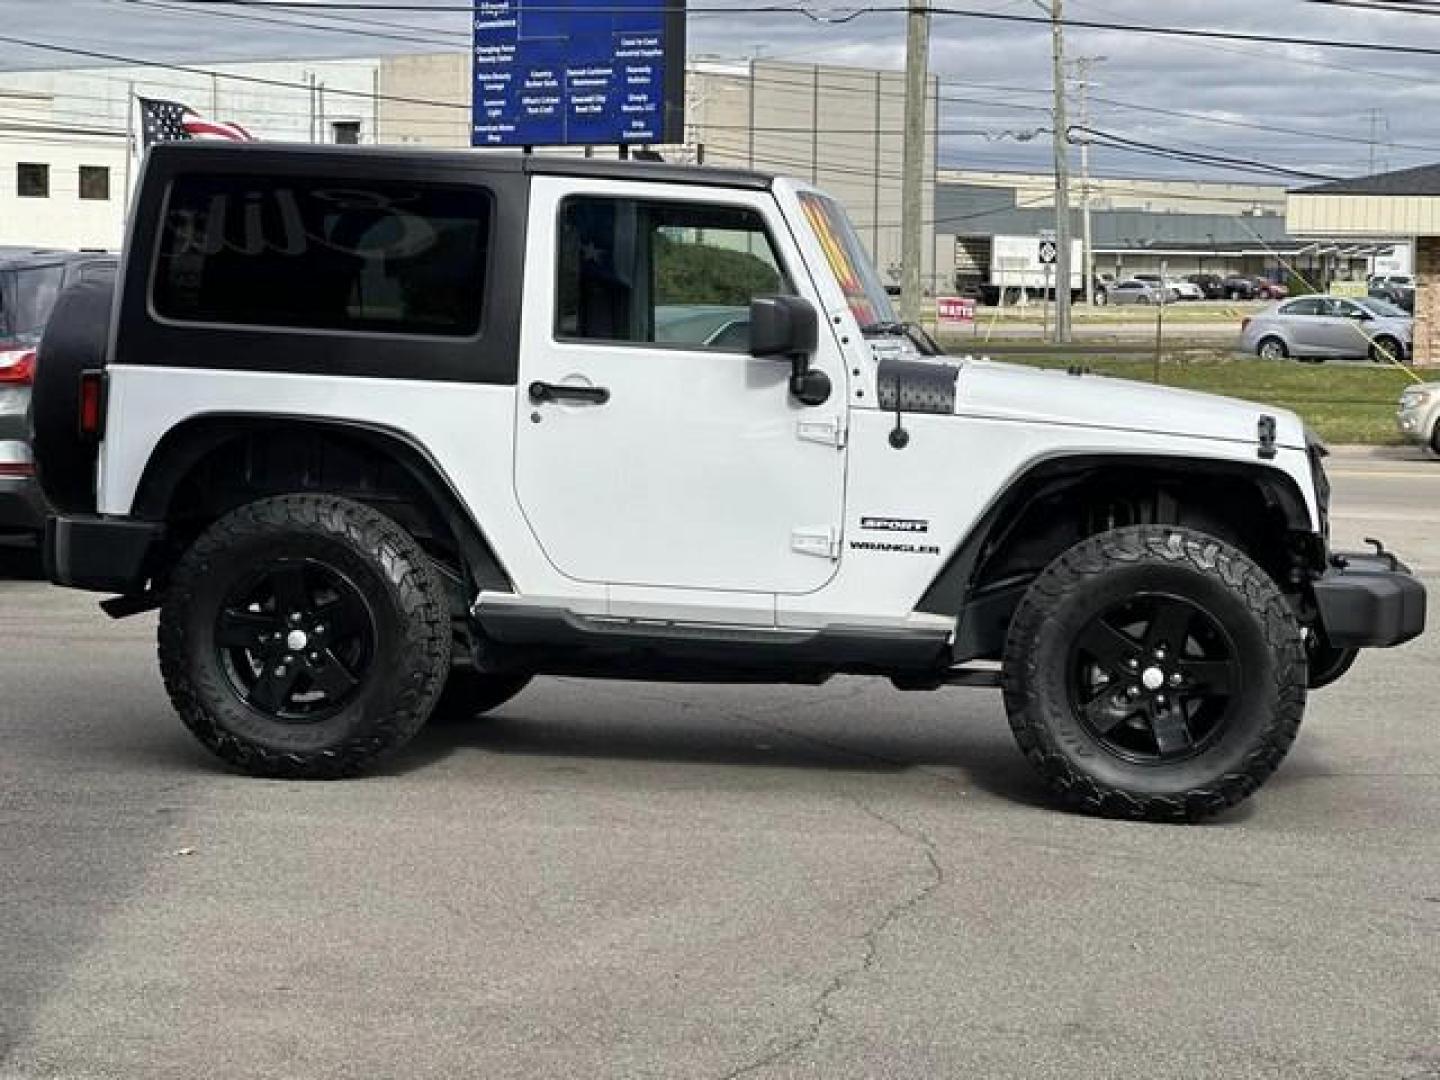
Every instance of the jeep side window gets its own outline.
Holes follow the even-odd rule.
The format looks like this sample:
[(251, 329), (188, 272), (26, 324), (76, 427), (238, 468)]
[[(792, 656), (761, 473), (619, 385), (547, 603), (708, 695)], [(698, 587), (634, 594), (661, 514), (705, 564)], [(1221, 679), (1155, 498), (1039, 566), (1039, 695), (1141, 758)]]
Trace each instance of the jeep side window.
[(161, 317), (181, 321), (324, 330), (342, 330), (470, 337), (479, 331), (490, 235), (491, 199), (485, 190), (412, 183), (283, 176), (186, 175), (176, 177), (166, 203), (152, 287), (154, 309)]
[(565, 199), (560, 212), (555, 334), (562, 339), (656, 344), (742, 353), (748, 352), (748, 308), (753, 297), (793, 292), (759, 212), (741, 207), (595, 197)]

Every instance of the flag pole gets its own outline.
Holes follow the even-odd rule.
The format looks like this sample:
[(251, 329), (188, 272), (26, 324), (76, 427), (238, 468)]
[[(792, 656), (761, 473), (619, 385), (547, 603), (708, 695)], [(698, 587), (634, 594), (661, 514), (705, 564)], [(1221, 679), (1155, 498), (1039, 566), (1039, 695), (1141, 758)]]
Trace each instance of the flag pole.
[(124, 177), (125, 205), (127, 214), (131, 196), (134, 176), (135, 134), (135, 123), (136, 101), (133, 80), (127, 84), (126, 154)]

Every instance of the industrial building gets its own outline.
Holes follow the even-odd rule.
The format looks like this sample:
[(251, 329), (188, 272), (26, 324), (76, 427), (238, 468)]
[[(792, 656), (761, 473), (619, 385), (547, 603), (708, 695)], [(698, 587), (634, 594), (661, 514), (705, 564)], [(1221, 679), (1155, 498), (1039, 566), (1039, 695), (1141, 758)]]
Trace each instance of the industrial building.
[[(139, 96), (179, 101), (212, 119), (238, 122), (264, 140), (464, 147), (470, 144), (472, 63), (466, 51), (363, 58), (208, 64), (198, 71), (137, 66), (0, 73), (0, 245), (114, 248), (121, 243), (126, 202), (140, 161), (134, 101)], [(903, 74), (891, 71), (768, 60), (692, 59), (687, 64), (685, 144), (660, 148), (671, 160), (755, 168), (799, 176), (828, 189), (846, 205), (884, 280), (900, 282)], [(1088, 184), (1096, 271), (1121, 277), (1138, 272), (1245, 274), (1284, 277), (1292, 268), (1317, 280), (1363, 276), (1378, 255), (1401, 251), (1383, 270), (1409, 271), (1405, 238), (1293, 235), (1286, 227), (1283, 187), (1095, 177)], [(987, 274), (996, 238), (1036, 237), (1054, 225), (1054, 180), (1050, 175), (939, 169), (937, 139), (932, 133), (926, 145), (922, 215), (934, 228), (921, 276), (931, 294), (944, 294)], [(1071, 235), (1083, 236), (1085, 184), (1076, 178)], [(930, 79), (926, 131), (939, 129), (939, 80)], [(614, 148), (535, 151), (614, 154)]]
[[(1088, 183), (1095, 273), (1122, 279), (1137, 273), (1248, 275), (1283, 281), (1295, 274), (1318, 289), (1335, 280), (1360, 280), (1375, 269), (1400, 273), (1409, 270), (1409, 244), (1386, 238), (1295, 234), (1287, 227), (1285, 187), (1159, 179), (1094, 178)], [(1052, 175), (940, 170), (936, 190), (937, 249), (954, 251), (955, 284), (966, 286), (990, 276), (995, 237), (1038, 237), (1043, 230), (1055, 228), (1054, 180)], [(1085, 183), (1077, 178), (1072, 195), (1072, 236), (1083, 236)]]

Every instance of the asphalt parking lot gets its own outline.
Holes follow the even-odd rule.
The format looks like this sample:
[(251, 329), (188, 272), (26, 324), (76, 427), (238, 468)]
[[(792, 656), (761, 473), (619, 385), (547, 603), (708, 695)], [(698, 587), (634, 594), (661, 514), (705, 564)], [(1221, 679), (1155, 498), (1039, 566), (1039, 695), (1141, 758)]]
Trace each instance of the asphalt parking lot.
[[(1158, 827), (1091, 820), (1054, 810), (1013, 746), (996, 694), (963, 690), (904, 695), (882, 683), (844, 678), (819, 689), (727, 688), (545, 680), (483, 723), (428, 731), (381, 776), (334, 784), (269, 783), (228, 775), (191, 742), (169, 710), (154, 665), (151, 617), (111, 624), (86, 596), (13, 579), (0, 587), (0, 1077), (26, 1077), (1026, 1077), (1440, 1078), (1440, 746), (1436, 636), (1363, 659), (1350, 680), (1313, 697), (1301, 740), (1280, 773), (1255, 799), (1206, 827)], [(1440, 588), (1440, 463), (1417, 458), (1333, 460), (1338, 541), (1383, 536)]]

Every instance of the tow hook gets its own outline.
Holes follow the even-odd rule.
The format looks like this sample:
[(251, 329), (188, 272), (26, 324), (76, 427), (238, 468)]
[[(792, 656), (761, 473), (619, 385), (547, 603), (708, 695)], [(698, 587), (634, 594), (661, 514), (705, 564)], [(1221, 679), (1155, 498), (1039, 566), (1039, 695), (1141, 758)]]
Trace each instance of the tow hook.
[(1375, 557), (1385, 560), (1392, 571), (1397, 570), (1401, 567), (1396, 556), (1386, 550), (1382, 541), (1378, 539), (1370, 537), (1365, 537), (1363, 542), (1375, 547)]

